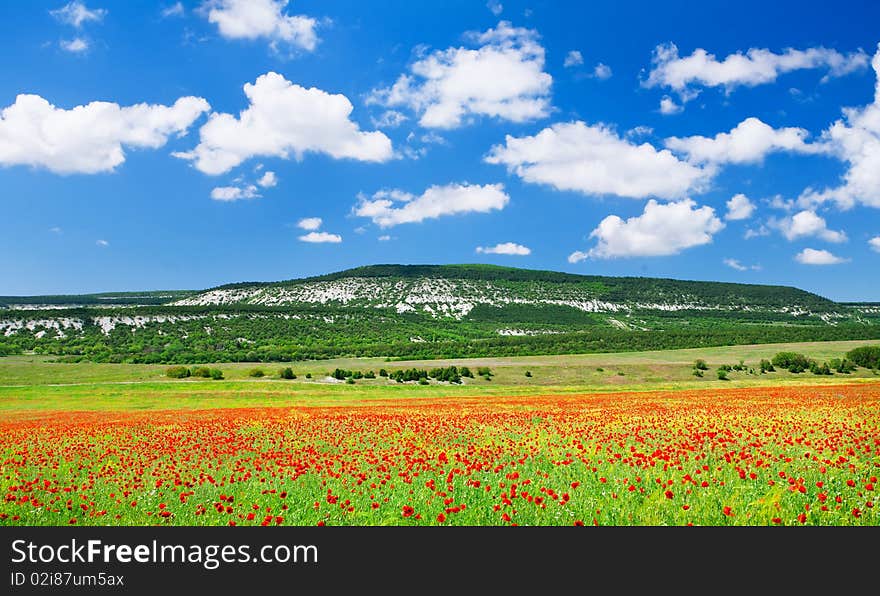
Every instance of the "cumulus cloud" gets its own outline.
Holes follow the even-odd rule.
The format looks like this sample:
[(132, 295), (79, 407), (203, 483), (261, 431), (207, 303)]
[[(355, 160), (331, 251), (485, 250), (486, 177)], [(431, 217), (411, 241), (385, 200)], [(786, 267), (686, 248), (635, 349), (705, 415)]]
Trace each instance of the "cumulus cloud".
[(567, 259), (569, 263), (575, 264), (585, 260), (591, 256), (587, 252), (579, 251), (575, 251), (569, 255)]
[(288, 157), (292, 154), (298, 161), (307, 152), (323, 153), (338, 159), (344, 158), (374, 162), (385, 162), (393, 157), (391, 140), (380, 131), (364, 132), (349, 118), (354, 107), (345, 95), (334, 95), (316, 88), (307, 89), (292, 83), (277, 73), (269, 72), (243, 86), (250, 105), (236, 117), (226, 113), (212, 113), (208, 121), (200, 130), (200, 143), (192, 151), (176, 153), (177, 157), (193, 161), (195, 167), (204, 173), (213, 175), (225, 173), (250, 158), (260, 156)]
[(847, 262), (847, 259), (837, 256), (826, 250), (818, 250), (810, 248), (806, 248), (795, 256), (795, 260), (801, 264), (810, 265), (833, 265)]
[(54, 106), (39, 95), (22, 94), (17, 96), (15, 103), (0, 111), (0, 166), (25, 165), (44, 168), (57, 173), (94, 173), (111, 171), (126, 160), (125, 148), (158, 148), (163, 146), (171, 135), (183, 135), (199, 116), (210, 109), (208, 101), (197, 97), (182, 97), (171, 106), (143, 104), (122, 107), (115, 103), (96, 101), (67, 110)]
[(843, 110), (844, 117), (831, 125), (823, 134), (823, 140), (828, 144), (830, 152), (848, 165), (840, 186), (819, 190), (807, 188), (798, 200), (800, 205), (810, 207), (828, 201), (834, 201), (843, 208), (850, 208), (857, 204), (880, 208), (880, 43), (873, 58), (872, 63), (876, 78), (875, 96), (873, 102), (862, 108), (847, 108)]
[(243, 186), (233, 186), (217, 187), (211, 190), (211, 199), (223, 202), (232, 202), (240, 200), (247, 200), (261, 197), (255, 185), (245, 185)]
[(68, 3), (60, 9), (49, 11), (52, 16), (60, 22), (79, 28), (85, 23), (90, 22), (101, 22), (107, 13), (107, 9), (90, 9), (82, 2), (76, 0)]
[(65, 51), (72, 53), (81, 53), (86, 52), (90, 46), (88, 39), (77, 37), (70, 40), (63, 40), (59, 41), (59, 46)]
[(367, 102), (388, 107), (406, 107), (419, 115), (419, 125), (429, 128), (453, 129), (462, 126), (469, 116), (485, 116), (516, 122), (523, 122), (545, 117), (549, 114), (552, 77), (544, 71), (545, 53), (534, 30), (513, 27), (509, 22), (501, 21), (496, 28), (467, 36), (479, 46), (475, 49), (461, 47), (438, 50), (420, 58), (410, 66), (410, 73), (401, 75), (391, 87), (373, 90)]
[(278, 183), (278, 179), (275, 173), (271, 171), (266, 171), (259, 179), (257, 182), (258, 185), (263, 188), (270, 188), (275, 187)]
[(200, 12), (206, 16), (209, 22), (216, 25), (221, 36), (230, 39), (242, 39), (253, 40), (263, 38), (268, 40), (275, 47), (281, 42), (294, 47), (308, 51), (314, 50), (318, 42), (318, 37), (316, 33), (317, 22), (314, 18), (302, 15), (289, 16), (284, 12), (289, 0), (207, 0), (200, 6)]
[(751, 270), (756, 271), (762, 270), (761, 269), (760, 265), (745, 265), (736, 259), (731, 258), (727, 258), (723, 260), (724, 264), (729, 267), (742, 272)]
[(496, 244), (495, 246), (478, 246), (475, 251), (479, 254), (488, 254), (507, 255), (526, 256), (531, 254), (531, 249), (526, 246), (510, 242)]
[(739, 193), (726, 202), (727, 212), (725, 219), (729, 221), (734, 221), (749, 219), (755, 211), (756, 207), (745, 194)]
[(300, 241), (310, 243), (341, 243), (342, 239), (341, 235), (324, 232), (312, 232), (298, 237)]
[(803, 129), (794, 127), (775, 129), (757, 118), (751, 117), (741, 122), (729, 132), (719, 133), (713, 137), (695, 136), (681, 138), (677, 137), (668, 137), (665, 142), (666, 147), (687, 156), (688, 160), (695, 163), (734, 164), (760, 163), (767, 154), (776, 151), (787, 151), (805, 154), (821, 153), (827, 151), (823, 144), (809, 144), (805, 142), (808, 132)]
[(323, 222), (322, 218), (318, 217), (307, 217), (309, 218), (304, 218), (298, 221), (297, 226), (301, 229), (308, 231), (313, 231), (318, 230), (321, 226)]
[(606, 80), (611, 77), (613, 73), (611, 68), (607, 65), (600, 62), (594, 67), (593, 72), (593, 77), (602, 80)]
[(509, 198), (501, 184), (474, 185), (464, 183), (430, 187), (418, 196), (395, 189), (379, 191), (370, 197), (361, 197), (353, 212), (358, 216), (370, 218), (374, 223), (384, 228), (406, 223), (416, 223), (443, 216), (470, 213), (487, 213), (494, 210), (501, 210), (508, 204)]
[(535, 135), (518, 138), (508, 135), (504, 145), (495, 145), (485, 159), (487, 163), (503, 165), (527, 182), (551, 185), (558, 190), (576, 191), (588, 195), (614, 195), (633, 198), (656, 196), (666, 198), (679, 198), (702, 184), (705, 174), (699, 167), (680, 160), (668, 150), (658, 150), (649, 143), (634, 144), (622, 138), (610, 128), (602, 124), (590, 126), (580, 121), (569, 123), (560, 123), (544, 129)]
[(828, 242), (837, 243), (845, 242), (847, 238), (845, 232), (828, 229), (825, 219), (818, 215), (814, 211), (804, 210), (792, 216), (771, 222), (772, 226), (777, 228), (787, 240), (792, 241), (808, 237), (816, 237)]
[(789, 48), (777, 54), (767, 49), (751, 48), (744, 53), (738, 52), (720, 60), (700, 47), (689, 56), (681, 57), (675, 43), (658, 45), (653, 52), (652, 69), (643, 83), (644, 87), (665, 87), (677, 92), (683, 102), (689, 101), (699, 93), (699, 87), (722, 87), (728, 93), (738, 86), (754, 86), (774, 82), (780, 74), (803, 69), (826, 69), (826, 78), (843, 76), (865, 67), (869, 57), (861, 50), (846, 54), (822, 47), (799, 50)]
[(399, 126), (404, 122), (408, 120), (408, 117), (404, 114), (395, 110), (386, 110), (377, 118), (373, 118), (372, 121), (373, 125), (378, 128), (395, 128)]
[(579, 66), (584, 64), (584, 61), (581, 52), (577, 50), (570, 50), (567, 54), (564, 60), (564, 67), (567, 68)]
[(675, 102), (670, 96), (665, 96), (661, 98), (659, 105), (659, 112), (664, 115), (668, 115), (677, 114), (683, 111), (683, 107)]
[(393, 238), (389, 235), (381, 235), (376, 239), (381, 242), (386, 242), (391, 240)]
[(875, 251), (880, 253), (880, 236), (878, 236), (871, 238), (868, 242), (869, 246)]
[(96, 241), (96, 245), (103, 248), (110, 246), (108, 241), (103, 239), (100, 239)]
[(587, 253), (587, 257), (607, 259), (620, 258), (665, 256), (678, 254), (688, 248), (711, 243), (714, 234), (724, 228), (724, 224), (715, 214), (714, 209), (708, 206), (698, 207), (691, 198), (662, 205), (653, 199), (648, 201), (641, 215), (624, 220), (615, 215), (607, 216), (589, 236), (597, 240), (597, 245)]

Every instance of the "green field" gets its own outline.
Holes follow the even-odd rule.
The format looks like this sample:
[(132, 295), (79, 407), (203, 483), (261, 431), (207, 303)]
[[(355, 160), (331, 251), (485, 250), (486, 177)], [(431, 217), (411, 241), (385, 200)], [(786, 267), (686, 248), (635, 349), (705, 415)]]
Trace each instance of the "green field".
[[(782, 370), (764, 375), (732, 372), (729, 381), (718, 381), (714, 369), (723, 364), (736, 364), (741, 360), (751, 367), (781, 351), (796, 351), (820, 361), (841, 357), (855, 347), (877, 343), (868, 341), (844, 341), (738, 346), (645, 352), (391, 362), (378, 358), (351, 358), (293, 363), (296, 380), (278, 379), (279, 364), (229, 363), (210, 365), (221, 369), (226, 380), (170, 379), (165, 376), (166, 365), (79, 363), (58, 363), (45, 356), (16, 356), (0, 358), (0, 410), (8, 412), (26, 410), (143, 410), (156, 409), (307, 405), (339, 405), (386, 399), (556, 394), (806, 384), (828, 384), (878, 379), (872, 371), (860, 368), (854, 374), (819, 377), (809, 373), (792, 374)], [(395, 383), (384, 379), (360, 380), (352, 386), (326, 377), (335, 368), (368, 371), (439, 367), (452, 365), (472, 367), (488, 366), (494, 373), (491, 382), (482, 378), (466, 379), (459, 385), (432, 382), (429, 386)], [(693, 377), (692, 366), (697, 357), (706, 360), (710, 369), (703, 378)], [(265, 378), (250, 378), (247, 373), (256, 367), (266, 372)]]

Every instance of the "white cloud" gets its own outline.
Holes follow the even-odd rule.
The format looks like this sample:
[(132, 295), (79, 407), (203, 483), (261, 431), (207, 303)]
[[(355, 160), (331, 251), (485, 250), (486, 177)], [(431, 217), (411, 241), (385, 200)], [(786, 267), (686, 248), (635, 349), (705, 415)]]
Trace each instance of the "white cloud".
[(817, 237), (828, 242), (837, 243), (845, 242), (848, 236), (842, 231), (836, 231), (828, 229), (825, 219), (818, 215), (814, 211), (804, 210), (792, 216), (771, 222), (783, 235), (787, 240), (792, 241), (802, 238), (811, 237)]
[(185, 9), (182, 3), (178, 1), (174, 4), (162, 9), (160, 13), (163, 18), (176, 17), (183, 16), (185, 13)]
[(745, 232), (744, 237), (747, 240), (759, 237), (764, 237), (769, 236), (771, 232), (769, 228), (766, 225), (762, 224), (757, 228), (753, 229), (749, 229)]
[(869, 246), (875, 251), (880, 253), (880, 236), (878, 236), (871, 238), (868, 242)]
[(379, 118), (371, 118), (373, 125), (378, 128), (395, 128), (399, 126), (404, 122), (408, 120), (407, 116), (400, 112), (395, 110), (386, 110), (381, 114)]
[(670, 115), (677, 114), (683, 111), (683, 107), (675, 102), (672, 98), (668, 96), (664, 96), (660, 101), (659, 108), (660, 113), (664, 115)]
[(493, 15), (498, 16), (503, 12), (503, 4), (498, 0), (488, 0), (487, 5), (486, 3), (487, 8), (491, 11)]
[(244, 186), (236, 186), (216, 187), (211, 192), (211, 199), (223, 202), (231, 202), (239, 200), (247, 200), (261, 197), (255, 185), (248, 185)]
[(107, 13), (107, 9), (90, 9), (82, 2), (76, 0), (68, 3), (60, 9), (48, 11), (54, 18), (63, 23), (79, 28), (85, 23), (92, 21), (95, 22), (101, 22)]
[(69, 40), (63, 40), (59, 41), (59, 46), (65, 51), (73, 53), (81, 53), (86, 51), (89, 49), (90, 45), (88, 40), (80, 37)]
[(349, 118), (354, 107), (345, 95), (333, 95), (316, 88), (307, 89), (292, 83), (277, 73), (269, 72), (243, 86), (250, 105), (238, 117), (225, 113), (212, 113), (207, 123), (200, 128), (200, 144), (190, 152), (176, 153), (177, 157), (192, 160), (196, 168), (204, 173), (213, 175), (225, 173), (249, 158), (260, 156), (288, 157), (291, 153), (298, 160), (307, 152), (324, 153), (336, 159), (347, 158), (364, 161), (381, 162), (391, 159), (393, 155), (390, 139), (380, 131), (364, 132)]
[(653, 134), (654, 130), (652, 127), (644, 125), (640, 125), (630, 129), (626, 131), (625, 136), (628, 138), (633, 138), (643, 136), (648, 136)]
[(703, 183), (704, 173), (700, 168), (679, 160), (668, 150), (658, 150), (648, 143), (634, 144), (621, 138), (610, 128), (601, 124), (591, 126), (579, 121), (570, 123), (560, 123), (544, 129), (534, 136), (517, 138), (507, 135), (504, 145), (495, 145), (485, 159), (488, 163), (505, 165), (525, 181), (550, 185), (558, 190), (569, 190), (591, 195), (609, 194), (634, 198), (657, 196), (665, 198), (679, 198)]
[(730, 258), (723, 259), (723, 263), (729, 267), (742, 272), (751, 270), (754, 271), (761, 271), (761, 265), (745, 265), (736, 259)]
[(301, 15), (288, 16), (284, 11), (288, 4), (288, 0), (206, 0), (201, 6), (200, 11), (207, 16), (208, 21), (217, 25), (219, 33), (225, 38), (255, 40), (263, 37), (275, 45), (281, 42), (308, 51), (314, 50), (318, 41), (316, 32), (317, 22), (314, 18)]
[(611, 77), (613, 73), (611, 68), (605, 64), (600, 62), (594, 67), (593, 72), (593, 76), (600, 80), (606, 80)]
[(597, 239), (597, 245), (587, 253), (588, 257), (608, 259), (615, 258), (665, 256), (678, 254), (688, 248), (711, 243), (714, 234), (723, 229), (724, 225), (715, 215), (714, 209), (708, 206), (698, 207), (691, 198), (662, 205), (653, 199), (648, 201), (641, 215), (624, 220), (614, 214), (603, 219), (589, 237)]
[(384, 228), (406, 223), (416, 223), (443, 216), (468, 213), (487, 213), (491, 211), (503, 209), (509, 201), (509, 196), (505, 193), (502, 184), (472, 185), (465, 183), (429, 187), (423, 194), (416, 196), (396, 189), (379, 191), (371, 197), (362, 197), (354, 209), (354, 215), (371, 218), (374, 223)]
[(475, 49), (461, 47), (435, 51), (421, 58), (410, 66), (410, 74), (401, 75), (391, 87), (373, 90), (367, 102), (390, 107), (407, 107), (420, 115), (419, 124), (424, 127), (450, 129), (463, 125), (469, 116), (487, 116), (515, 122), (523, 122), (545, 117), (550, 113), (550, 91), (552, 77), (543, 71), (545, 59), (544, 48), (537, 42), (538, 34), (533, 30), (512, 27), (509, 22), (501, 21), (498, 26), (483, 33), (468, 35), (480, 46)]
[(323, 222), (322, 218), (318, 217), (310, 217), (301, 219), (297, 224), (298, 228), (308, 231), (314, 231), (318, 230), (321, 226)]
[(750, 218), (757, 207), (749, 199), (746, 195), (739, 193), (726, 202), (727, 212), (725, 219), (729, 221), (733, 221), (744, 220)]
[(809, 144), (805, 142), (808, 132), (803, 129), (794, 127), (775, 129), (756, 118), (750, 117), (741, 122), (728, 133), (719, 133), (714, 137), (694, 136), (681, 138), (677, 137), (670, 137), (665, 140), (666, 147), (680, 153), (686, 154), (689, 160), (695, 163), (733, 164), (760, 163), (767, 154), (776, 151), (788, 151), (806, 154), (822, 153), (827, 149), (821, 144)]
[(810, 265), (833, 265), (847, 262), (849, 260), (837, 256), (826, 250), (818, 250), (810, 248), (806, 248), (795, 256), (795, 260), (801, 264)]
[(579, 66), (583, 65), (584, 61), (581, 52), (577, 50), (570, 50), (567, 54), (564, 60), (564, 67), (567, 68)]
[(278, 183), (278, 179), (275, 173), (271, 171), (266, 171), (260, 178), (257, 182), (258, 185), (263, 188), (270, 188), (275, 187)]
[(382, 235), (377, 238), (379, 242), (386, 242), (391, 240), (393, 238), (389, 235)]
[(93, 173), (111, 171), (126, 160), (124, 148), (161, 148), (172, 134), (183, 135), (200, 115), (210, 109), (207, 100), (195, 97), (182, 97), (171, 106), (144, 104), (122, 107), (115, 103), (94, 102), (67, 110), (55, 107), (39, 95), (17, 95), (16, 102), (0, 111), (0, 165), (27, 165), (46, 168), (57, 173)]
[(311, 232), (301, 236), (300, 235), (298, 240), (309, 243), (341, 243), (343, 238), (339, 235), (325, 232)]
[(480, 254), (514, 255), (519, 256), (526, 256), (531, 254), (531, 249), (525, 246), (511, 242), (506, 242), (497, 244), (494, 246), (480, 246), (476, 248), (476, 252)]
[(698, 94), (697, 87), (723, 87), (728, 93), (738, 86), (754, 86), (774, 82), (780, 74), (803, 69), (827, 69), (826, 78), (842, 76), (865, 67), (869, 61), (867, 55), (861, 50), (844, 55), (836, 50), (819, 47), (804, 50), (786, 49), (781, 53), (775, 53), (765, 49), (752, 48), (743, 53), (732, 54), (720, 61), (712, 54), (701, 48), (696, 49), (690, 56), (681, 57), (675, 44), (670, 43), (657, 46), (652, 57), (652, 69), (643, 85), (647, 87), (665, 87), (676, 91), (684, 102), (688, 101)]
[(591, 256), (588, 253), (580, 251), (575, 251), (568, 256), (568, 262), (574, 264), (586, 260)]
[(63, 232), (62, 228), (58, 226), (54, 226), (49, 229), (49, 231), (56, 234), (60, 234)]
[(834, 201), (843, 208), (850, 208), (857, 204), (880, 208), (880, 43), (873, 58), (872, 65), (876, 77), (874, 102), (862, 108), (847, 108), (843, 110), (844, 117), (831, 125), (823, 134), (823, 139), (829, 146), (832, 153), (849, 165), (843, 177), (842, 185), (822, 190), (808, 189), (798, 199), (799, 204), (806, 207), (811, 207), (826, 201)]
[(109, 242), (108, 241), (103, 239), (100, 239), (96, 241), (96, 245), (103, 248), (109, 246)]

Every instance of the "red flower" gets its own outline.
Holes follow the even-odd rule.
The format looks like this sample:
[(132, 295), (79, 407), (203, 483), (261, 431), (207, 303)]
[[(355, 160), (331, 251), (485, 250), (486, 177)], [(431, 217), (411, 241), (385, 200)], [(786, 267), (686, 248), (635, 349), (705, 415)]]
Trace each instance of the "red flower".
[(797, 516), (797, 520), (802, 524), (804, 524), (805, 523), (807, 518), (805, 513), (801, 513)]
[(402, 516), (405, 517), (409, 517), (413, 515), (414, 511), (413, 507), (412, 507), (408, 505), (404, 505), (402, 509)]
[(675, 496), (674, 495), (673, 491), (669, 490), (668, 490), (664, 493), (667, 499), (671, 499)]
[(442, 513), (440, 513), (437, 517), (437, 521), (440, 523), (444, 523), (446, 520), (446, 516)]
[(734, 515), (730, 506), (724, 506), (723, 509), (723, 515), (730, 517), (733, 517)]

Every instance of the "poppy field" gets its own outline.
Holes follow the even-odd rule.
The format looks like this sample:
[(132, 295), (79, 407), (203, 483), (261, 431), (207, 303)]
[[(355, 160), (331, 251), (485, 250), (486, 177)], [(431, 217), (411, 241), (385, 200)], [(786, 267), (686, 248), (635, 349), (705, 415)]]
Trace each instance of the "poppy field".
[(362, 404), (148, 411), (23, 411), (6, 415), (0, 424), (0, 525), (787, 525), (877, 525), (880, 464), (880, 383), (844, 385), (740, 388), (544, 396), (495, 396), (373, 400)]

